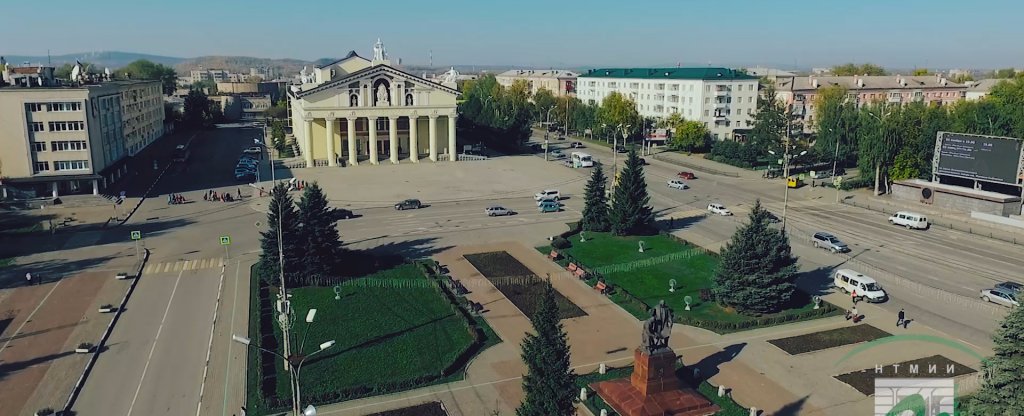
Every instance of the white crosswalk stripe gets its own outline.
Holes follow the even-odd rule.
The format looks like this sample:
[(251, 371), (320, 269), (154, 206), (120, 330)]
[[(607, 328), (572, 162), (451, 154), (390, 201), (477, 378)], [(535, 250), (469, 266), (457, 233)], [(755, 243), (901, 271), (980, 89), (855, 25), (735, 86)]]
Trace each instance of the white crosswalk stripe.
[(149, 274), (166, 273), (195, 270), (210, 269), (220, 267), (224, 264), (224, 258), (206, 258), (202, 259), (172, 260), (158, 262), (154, 262), (147, 265), (143, 270), (143, 274)]

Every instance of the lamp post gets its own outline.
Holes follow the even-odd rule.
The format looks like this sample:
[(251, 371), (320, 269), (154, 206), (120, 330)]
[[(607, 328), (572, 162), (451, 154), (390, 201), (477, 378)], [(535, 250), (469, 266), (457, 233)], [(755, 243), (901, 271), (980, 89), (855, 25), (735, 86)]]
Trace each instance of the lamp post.
[[(285, 356), (290, 355), (290, 344), (289, 317), (290, 309), (284, 273), (284, 264), (282, 226), (282, 212), (278, 206), (277, 225), (277, 236), (279, 260), (279, 278), (280, 290), (279, 297), (280, 305), (278, 309), (279, 315), (278, 320), (281, 325), (284, 341), (284, 346)], [(266, 130), (269, 119), (264, 118), (264, 138), (262, 142), (258, 139), (254, 139), (255, 143), (265, 148), (269, 156), (270, 162), (272, 183), (274, 184), (272, 191), (277, 188), (273, 155), (273, 150), (266, 143)], [(284, 365), (290, 369), (290, 364), (286, 358)]]
[[(334, 340), (327, 341), (319, 344), (318, 349), (308, 354), (303, 354), (301, 346), (298, 353), (291, 355), (283, 355), (273, 351), (265, 349), (257, 345), (253, 345), (249, 338), (238, 335), (232, 335), (233, 340), (245, 345), (276, 356), (290, 364), (286, 366), (289, 371), (291, 388), (293, 393), (292, 398), (292, 405), (293, 411), (295, 416), (315, 415), (315, 408), (311, 405), (306, 408), (306, 412), (301, 410), (301, 399), (300, 378), (301, 368), (304, 362), (309, 358), (333, 346), (337, 342)], [(306, 315), (307, 330), (303, 337), (303, 346), (305, 341), (305, 337), (316, 313), (316, 309), (310, 309)]]
[[(782, 230), (785, 232), (788, 202), (789, 180), (789, 166), (791, 158), (802, 156), (806, 154), (806, 150), (795, 156), (789, 155), (790, 142), (787, 138), (785, 142), (785, 148), (783, 158), (783, 175), (785, 179), (784, 205), (782, 219)], [(774, 151), (768, 149), (769, 154), (776, 155)]]
[[(840, 137), (835, 137), (836, 143), (834, 158), (832, 177), (833, 185), (836, 191), (836, 202), (838, 205), (840, 198), (840, 185), (835, 182), (836, 179), (837, 169), (838, 156), (840, 144)], [(830, 127), (828, 131), (835, 133)], [(838, 128), (838, 122), (837, 125)]]
[[(613, 176), (612, 191), (617, 184), (618, 173), (617, 166), (617, 152), (618, 154), (617, 145), (617, 135), (613, 134), (614, 143), (613, 144), (613, 167), (612, 172)], [(624, 140), (624, 144), (627, 137), (628, 130), (631, 128), (631, 124), (619, 124), (618, 128), (621, 128)]]

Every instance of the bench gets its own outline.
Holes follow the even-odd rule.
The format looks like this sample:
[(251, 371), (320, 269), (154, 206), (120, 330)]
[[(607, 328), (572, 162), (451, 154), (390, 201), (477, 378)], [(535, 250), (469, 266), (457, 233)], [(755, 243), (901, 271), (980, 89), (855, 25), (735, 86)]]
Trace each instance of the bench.
[(587, 273), (586, 271), (581, 268), (577, 268), (573, 273), (577, 278), (582, 280), (586, 279)]
[(470, 301), (469, 304), (471, 313), (475, 315), (476, 315), (480, 314), (483, 310), (484, 309), (481, 303)]
[(580, 268), (574, 263), (569, 263), (567, 269), (571, 272), (575, 272)]
[(552, 260), (556, 260), (560, 258), (560, 256), (558, 252), (554, 250), (553, 250), (549, 253), (548, 257)]
[(594, 287), (594, 289), (598, 291), (603, 295), (609, 295), (611, 294), (613, 290), (611, 286), (602, 281), (599, 281)]
[(712, 290), (705, 288), (702, 289), (700, 289), (699, 294), (701, 300), (705, 302), (710, 301), (712, 300), (713, 296)]

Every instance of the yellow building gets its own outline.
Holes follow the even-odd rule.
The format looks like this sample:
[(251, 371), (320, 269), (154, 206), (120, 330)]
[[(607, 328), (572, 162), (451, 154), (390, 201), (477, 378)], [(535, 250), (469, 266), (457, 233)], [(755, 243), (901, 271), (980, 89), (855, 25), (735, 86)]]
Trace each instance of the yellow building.
[(353, 166), (365, 161), (375, 165), (384, 158), (395, 164), (404, 159), (415, 162), (425, 157), (432, 161), (457, 159), (456, 144), (457, 92), (454, 82), (455, 73), (451, 72), (437, 84), (391, 66), (383, 46), (378, 39), (372, 61), (362, 57), (352, 51), (344, 58), (308, 71), (304, 68), (301, 75), (301, 85), (291, 87), (288, 93), (293, 132), (307, 166)]

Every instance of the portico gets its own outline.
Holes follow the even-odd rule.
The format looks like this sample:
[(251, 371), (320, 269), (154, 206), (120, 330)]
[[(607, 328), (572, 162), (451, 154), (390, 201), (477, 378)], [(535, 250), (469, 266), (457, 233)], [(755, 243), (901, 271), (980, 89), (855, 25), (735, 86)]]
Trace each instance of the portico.
[(455, 161), (457, 157), (456, 123), (457, 119), (456, 104), (457, 90), (447, 82), (440, 84), (425, 80), (390, 66), (380, 41), (374, 48), (374, 60), (367, 60), (352, 52), (345, 58), (301, 74), (303, 85), (293, 87), (289, 94), (294, 133), (307, 166), (355, 166), (362, 164), (417, 162), (423, 159), (434, 161)]

